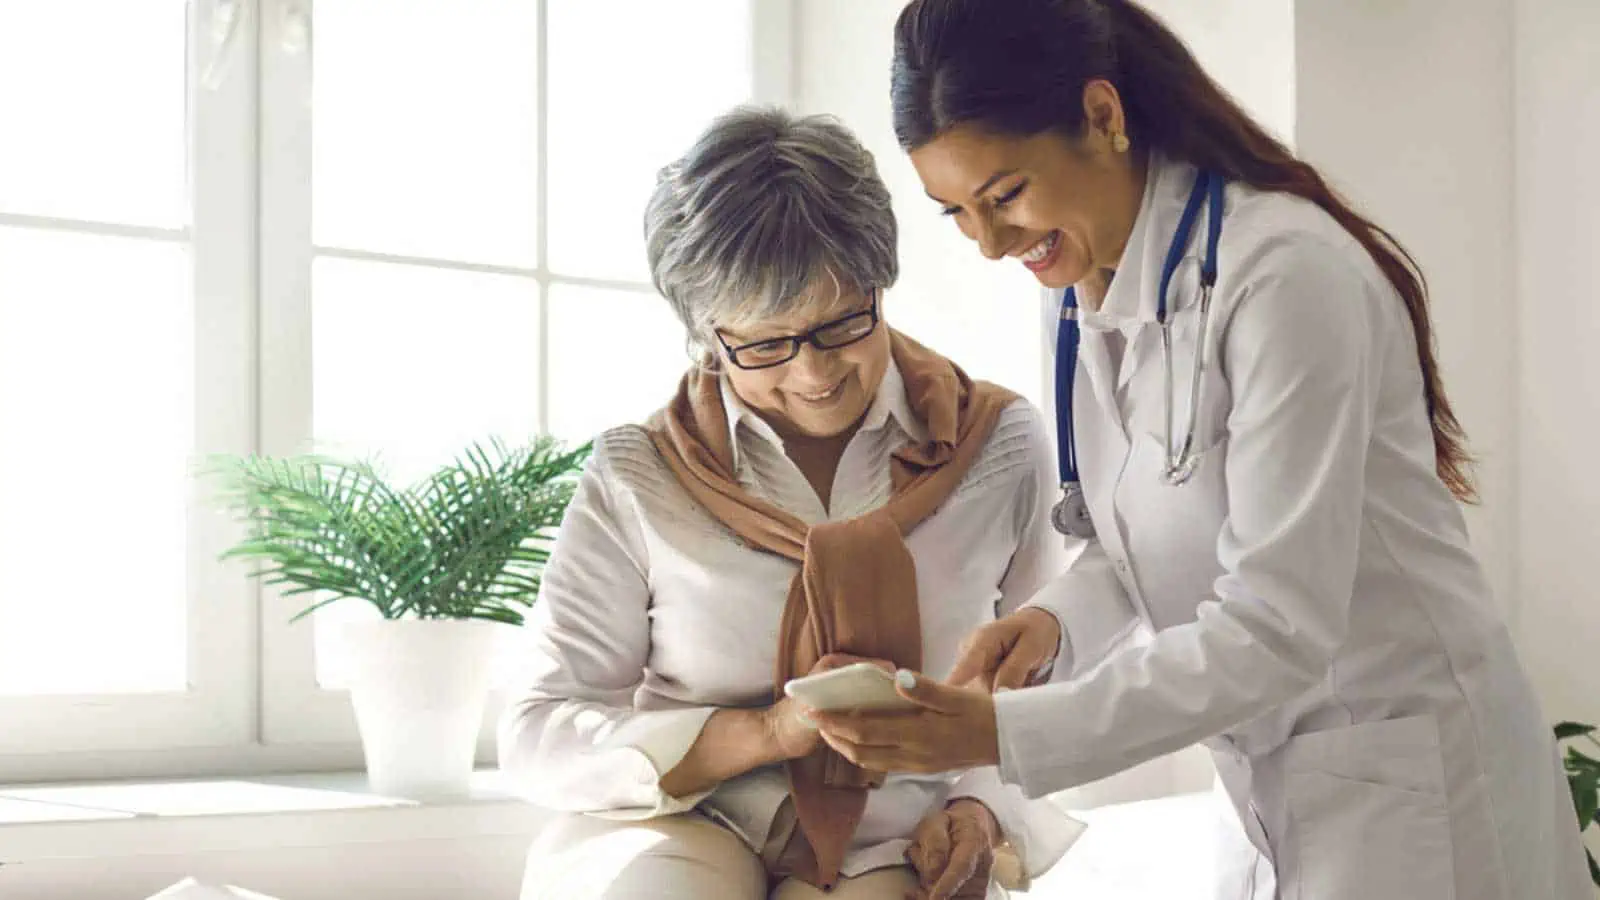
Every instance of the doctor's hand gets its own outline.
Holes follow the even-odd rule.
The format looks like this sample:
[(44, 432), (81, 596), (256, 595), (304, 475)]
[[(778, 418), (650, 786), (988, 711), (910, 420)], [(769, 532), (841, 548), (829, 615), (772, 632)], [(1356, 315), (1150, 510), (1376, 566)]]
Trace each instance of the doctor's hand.
[(1055, 616), (1044, 609), (1026, 608), (979, 628), (965, 640), (957, 663), (947, 681), (953, 685), (966, 685), (976, 680), (989, 691), (1018, 688), (1030, 683), (1056, 657), (1061, 640), (1060, 625)]
[[(815, 711), (787, 696), (782, 696), (776, 703), (761, 712), (771, 756), (779, 760), (799, 759), (808, 755), (822, 742), (813, 718)], [(874, 664), (893, 674), (895, 666), (888, 661), (842, 654), (827, 654), (815, 664), (808, 674), (815, 674), (862, 662)]]
[(960, 798), (925, 817), (915, 830), (905, 855), (918, 876), (918, 890), (906, 900), (981, 900), (987, 896), (996, 849), (1001, 839), (1000, 827), (991, 810), (980, 801), (970, 798)]
[(811, 712), (810, 717), (818, 724), (822, 739), (837, 752), (864, 769), (883, 772), (937, 773), (998, 764), (998, 732), (992, 695), (981, 687), (954, 687), (902, 669), (897, 674), (897, 692), (917, 705), (910, 710)]

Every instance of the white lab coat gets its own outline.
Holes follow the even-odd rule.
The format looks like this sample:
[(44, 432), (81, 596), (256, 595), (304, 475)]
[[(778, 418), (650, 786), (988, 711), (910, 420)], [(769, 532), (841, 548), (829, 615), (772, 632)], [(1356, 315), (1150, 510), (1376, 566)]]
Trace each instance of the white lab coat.
[[(1034, 796), (1067, 789), (1201, 741), (1209, 747), (1251, 846), (1262, 855), (1255, 877), (1215, 886), (1216, 896), (1326, 900), (1593, 900), (1573, 811), (1545, 720), (1470, 548), (1459, 507), (1438, 478), (1413, 332), (1403, 304), (1363, 248), (1327, 215), (1297, 198), (1229, 184), (1196, 428), (1202, 457), (1192, 481), (1176, 488), (1162, 482), (1165, 378), (1155, 308), (1161, 267), (1195, 174), (1187, 165), (1154, 159), (1134, 232), (1100, 312), (1086, 316), (1073, 403), (1081, 477), (1099, 537), (1079, 544), (1071, 568), (1034, 600), (1062, 619), (1065, 637), (1053, 684), (997, 696), (1003, 777)], [(1190, 372), (1197, 338), (1198, 268), (1206, 231), (1202, 213), (1172, 288), (1176, 430), (1188, 421)], [(1120, 368), (1108, 329), (1127, 335)]]

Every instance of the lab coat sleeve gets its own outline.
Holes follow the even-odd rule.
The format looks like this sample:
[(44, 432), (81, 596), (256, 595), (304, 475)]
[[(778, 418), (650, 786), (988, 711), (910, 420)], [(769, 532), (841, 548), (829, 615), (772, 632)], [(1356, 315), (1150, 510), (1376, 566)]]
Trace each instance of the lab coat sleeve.
[(1384, 305), (1399, 301), (1371, 284), (1349, 251), (1308, 235), (1282, 235), (1260, 249), (1242, 270), (1221, 352), (1234, 403), (1227, 422), (1226, 469), (1228, 513), (1217, 542), (1222, 575), (1193, 623), (1164, 630), (1143, 645), (1121, 649), (1084, 678), (996, 696), (1002, 777), (1036, 796), (1090, 782), (1221, 733), (1273, 709), (1319, 682), (1344, 638), (1361, 528), (1366, 457), (1374, 416), (1380, 343), (1401, 331), (1392, 319), (1380, 327)]
[(642, 681), (650, 647), (648, 567), (642, 541), (629, 519), (632, 510), (615, 495), (602, 443), (581, 478), (566, 514), (521, 641), (521, 690), (502, 715), (498, 730), (499, 764), (514, 792), (546, 808), (623, 819), (642, 819), (691, 810), (709, 791), (675, 799), (661, 791), (658, 781), (687, 755), (715, 708), (638, 711), (632, 705), (634, 691)]

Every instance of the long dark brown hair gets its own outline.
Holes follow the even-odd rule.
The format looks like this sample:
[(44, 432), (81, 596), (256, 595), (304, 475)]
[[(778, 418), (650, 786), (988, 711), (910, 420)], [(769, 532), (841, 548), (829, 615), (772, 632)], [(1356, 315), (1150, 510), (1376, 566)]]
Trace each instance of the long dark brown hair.
[(999, 134), (1026, 137), (1054, 130), (1077, 138), (1086, 128), (1083, 91), (1089, 80), (1104, 79), (1117, 87), (1123, 106), (1128, 136), (1136, 144), (1262, 189), (1292, 193), (1319, 205), (1362, 244), (1403, 299), (1412, 322), (1434, 440), (1438, 475), (1459, 500), (1477, 500), (1464, 433), (1444, 392), (1437, 366), (1425, 281), (1415, 261), (1391, 234), (1363, 216), (1332, 190), (1320, 174), (1262, 128), (1208, 76), (1182, 41), (1154, 15), (1130, 0), (912, 0), (896, 23), (892, 78), (893, 118), (898, 141), (907, 151), (921, 147), (957, 124), (974, 124)]

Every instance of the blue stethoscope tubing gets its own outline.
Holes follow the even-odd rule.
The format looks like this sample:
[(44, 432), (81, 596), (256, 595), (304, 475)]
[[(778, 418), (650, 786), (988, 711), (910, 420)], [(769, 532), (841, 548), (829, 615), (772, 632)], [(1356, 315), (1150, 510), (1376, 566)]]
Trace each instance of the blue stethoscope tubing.
[[(1173, 449), (1173, 392), (1168, 297), (1171, 280), (1184, 255), (1203, 201), (1207, 206), (1207, 241), (1200, 272), (1202, 329), (1208, 317), (1211, 293), (1217, 278), (1217, 251), (1224, 209), (1225, 178), (1204, 169), (1198, 173), (1166, 255), (1159, 288), (1156, 318), (1162, 334), (1167, 387), (1166, 404), (1167, 465), (1162, 477), (1170, 485), (1183, 484), (1193, 472), (1194, 458), (1195, 419), (1201, 376), (1202, 347), (1196, 349), (1189, 408), (1189, 423), (1181, 446)], [(1052, 523), (1061, 533), (1086, 539), (1095, 537), (1095, 527), (1087, 509), (1079, 477), (1072, 404), (1080, 340), (1079, 308), (1074, 288), (1068, 287), (1063, 294), (1056, 346), (1055, 406), (1057, 422), (1058, 468), (1063, 496), (1052, 511)]]

